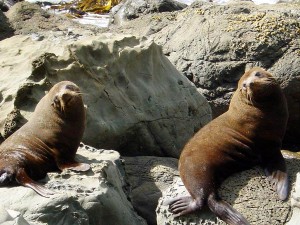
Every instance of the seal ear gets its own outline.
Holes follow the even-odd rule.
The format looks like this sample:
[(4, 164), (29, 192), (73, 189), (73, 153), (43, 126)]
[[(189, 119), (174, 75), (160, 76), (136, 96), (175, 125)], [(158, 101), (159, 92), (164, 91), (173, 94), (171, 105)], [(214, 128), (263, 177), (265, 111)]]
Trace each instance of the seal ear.
[(254, 74), (255, 77), (262, 77), (262, 73), (261, 73), (258, 71), (257, 70)]

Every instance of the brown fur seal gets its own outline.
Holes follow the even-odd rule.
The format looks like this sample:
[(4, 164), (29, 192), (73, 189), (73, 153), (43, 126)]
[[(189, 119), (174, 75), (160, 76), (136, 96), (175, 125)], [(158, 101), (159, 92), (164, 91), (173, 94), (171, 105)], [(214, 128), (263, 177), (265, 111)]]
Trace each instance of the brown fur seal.
[(29, 121), (23, 126), (4, 141), (0, 146), (0, 185), (4, 185), (15, 181), (20, 184), (31, 188), (42, 196), (49, 197), (53, 192), (34, 181), (44, 178), (47, 172), (61, 170), (68, 168), (78, 171), (86, 171), (91, 167), (87, 164), (75, 162), (75, 155), (84, 132), (85, 124), (85, 110), (80, 90), (74, 83), (67, 81), (63, 81), (53, 86), (48, 93), (40, 101), (37, 105)]
[(285, 133), (288, 116), (287, 106), (285, 98), (279, 85), (271, 74), (260, 68), (253, 68), (245, 73), (241, 78), (238, 84), (238, 88), (232, 98), (228, 111), (218, 117), (205, 126), (192, 137), (185, 146), (181, 154), (179, 162), (179, 167), (180, 175), (185, 186), (191, 196), (179, 197), (170, 200), (165, 203), (169, 205), (169, 210), (177, 216), (188, 214), (200, 209), (207, 204), (211, 211), (228, 224), (236, 225), (249, 224), (245, 218), (227, 203), (218, 197), (217, 190), (220, 185), (227, 177), (236, 172), (251, 168), (255, 165), (259, 165), (263, 167), (272, 184), (276, 190), (281, 200), (286, 199), (288, 194), (288, 180), (286, 170), (285, 162), (280, 151), (283, 137)]

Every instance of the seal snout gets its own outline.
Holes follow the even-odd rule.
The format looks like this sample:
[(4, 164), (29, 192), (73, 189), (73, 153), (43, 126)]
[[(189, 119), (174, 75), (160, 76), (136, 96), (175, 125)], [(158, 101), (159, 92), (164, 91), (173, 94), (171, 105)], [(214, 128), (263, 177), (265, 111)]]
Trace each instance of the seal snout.
[(249, 75), (242, 83), (242, 90), (246, 91), (248, 87), (249, 88), (253, 88), (256, 82), (257, 84), (258, 80), (262, 79), (264, 76), (264, 74), (262, 72), (258, 71), (253, 71), (253, 72), (249, 74)]
[(243, 80), (242, 87), (243, 88), (241, 88), (243, 92), (247, 93), (250, 92), (248, 93), (252, 92), (253, 87), (254, 89), (255, 80), (253, 80), (250, 76), (249, 78), (244, 81)]
[(243, 90), (247, 90), (247, 87), (251, 87), (249, 88), (253, 87), (254, 83), (254, 82), (250, 80), (250, 81), (247, 80), (243, 82), (242, 87)]

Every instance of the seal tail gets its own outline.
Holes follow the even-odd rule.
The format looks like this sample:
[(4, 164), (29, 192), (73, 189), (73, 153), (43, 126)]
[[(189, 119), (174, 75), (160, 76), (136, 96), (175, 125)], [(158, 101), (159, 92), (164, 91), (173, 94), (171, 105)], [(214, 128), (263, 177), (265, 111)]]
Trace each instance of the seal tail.
[(218, 196), (214, 193), (213, 193), (209, 195), (208, 200), (208, 206), (213, 213), (221, 219), (230, 225), (250, 225), (250, 224), (242, 215), (226, 202), (218, 198)]

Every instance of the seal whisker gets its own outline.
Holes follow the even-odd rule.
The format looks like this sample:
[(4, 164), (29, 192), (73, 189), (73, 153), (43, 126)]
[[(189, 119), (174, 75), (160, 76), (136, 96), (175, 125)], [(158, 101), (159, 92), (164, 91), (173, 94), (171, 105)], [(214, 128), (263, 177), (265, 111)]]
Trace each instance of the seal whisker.
[(75, 93), (79, 95), (89, 95), (89, 93), (79, 92), (76, 91)]

